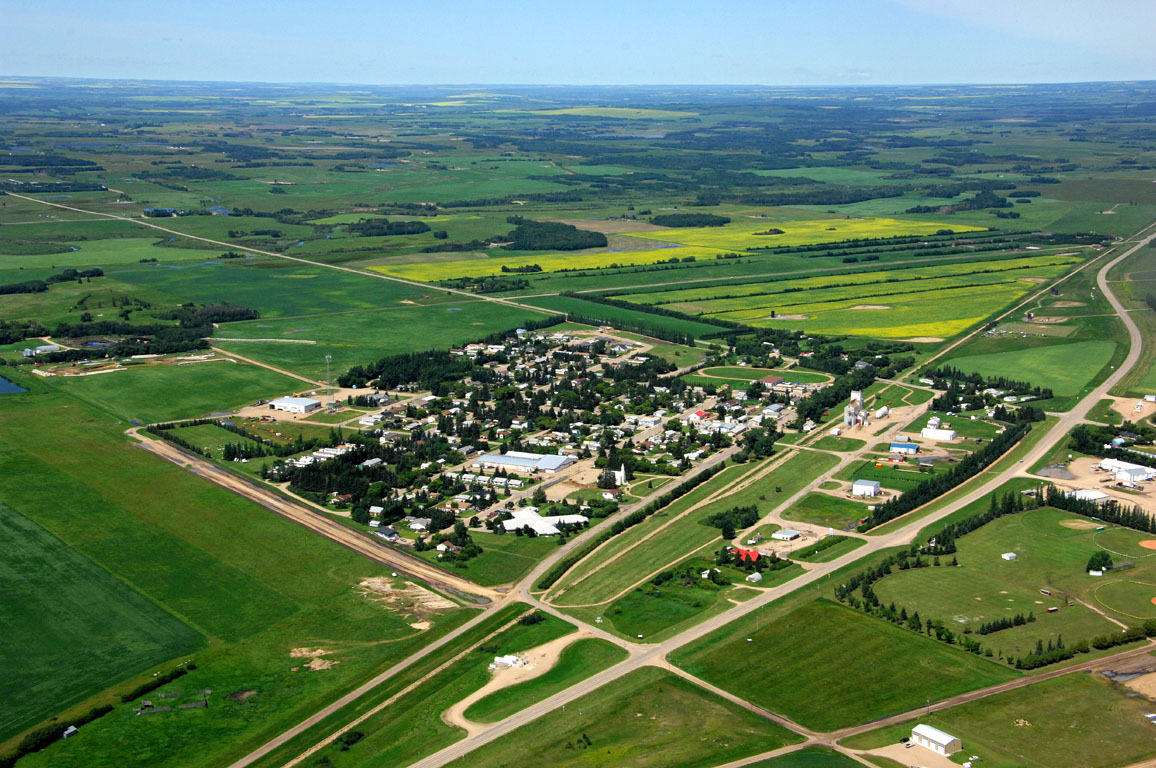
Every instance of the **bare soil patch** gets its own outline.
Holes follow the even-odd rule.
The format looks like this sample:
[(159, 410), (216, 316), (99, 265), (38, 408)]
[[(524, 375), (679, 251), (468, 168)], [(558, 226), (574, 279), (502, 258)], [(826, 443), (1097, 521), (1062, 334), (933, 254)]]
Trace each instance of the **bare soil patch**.
[(358, 586), (363, 596), (373, 601), (391, 603), (397, 606), (422, 613), (434, 613), (455, 608), (455, 603), (419, 585), (406, 581), (401, 588), (388, 577), (371, 577), (361, 581)]
[(1151, 550), (1156, 550), (1156, 540), (1150, 540), (1152, 539), (1139, 542), (1139, 545), (1143, 548)]
[(1145, 420), (1156, 414), (1156, 403), (1150, 402), (1136, 398), (1115, 398), (1112, 409), (1118, 413), (1127, 421), (1137, 422)]
[[(1156, 672), (1152, 672), (1132, 679), (1124, 683), (1131, 689), (1151, 699), (1156, 699)], [(1155, 598), (1153, 602), (1156, 602)]]
[(809, 319), (810, 316), (806, 314), (778, 314), (774, 317), (768, 316), (760, 319), (776, 319), (799, 320), (804, 320)]
[(914, 343), (936, 343), (945, 341), (943, 337), (924, 336), (912, 337), (901, 340)]
[(290, 655), (291, 658), (310, 658), (322, 656), (332, 653), (333, 652), (322, 648), (312, 649), (305, 647), (291, 648)]
[(889, 305), (869, 304), (862, 304), (860, 305), (855, 305), (848, 308), (852, 310), (888, 310), (893, 308)]
[(1049, 324), (1066, 322), (1069, 318), (1061, 316), (1036, 316), (1027, 321), (1036, 324)]
[(1069, 520), (1064, 520), (1060, 522), (1061, 526), (1071, 529), (1085, 531), (1090, 530), (1094, 530), (1101, 525), (1090, 520), (1078, 519), (1071, 519)]
[(253, 690), (245, 690), (243, 691), (236, 691), (227, 695), (227, 699), (243, 703), (249, 698), (256, 695), (257, 691)]
[(1065, 300), (1054, 302), (1051, 306), (1059, 308), (1065, 308), (1072, 307), (1085, 306), (1085, 302)]
[(1049, 282), (1050, 278), (1030, 277), (1024, 277), (1019, 279), (1024, 282), (1040, 284), (1044, 283)]

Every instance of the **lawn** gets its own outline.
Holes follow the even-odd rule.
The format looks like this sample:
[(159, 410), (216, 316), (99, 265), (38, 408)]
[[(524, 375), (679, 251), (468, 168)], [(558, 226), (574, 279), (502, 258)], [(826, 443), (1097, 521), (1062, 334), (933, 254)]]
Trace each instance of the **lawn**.
[(965, 748), (961, 754), (980, 756), (980, 765), (996, 768), (1116, 768), (1149, 759), (1156, 753), (1151, 724), (1142, 716), (1152, 709), (1151, 703), (1120, 685), (1096, 675), (1068, 675), (937, 712), (929, 716), (846, 739), (845, 746), (856, 749), (878, 748), (898, 741), (901, 736), (908, 736), (916, 722), (924, 722), (960, 738)]
[[(29, 394), (5, 396), (3, 422), (6, 439), (0, 443), (0, 499), (85, 560), (103, 567), (120, 588), (138, 594), (144, 613), (129, 628), (148, 621), (154, 642), (161, 642), (173, 631), (155, 617), (159, 608), (208, 640), (195, 657), (198, 669), (182, 680), (177, 690), (213, 689), (210, 708), (154, 716), (149, 729), (125, 706), (85, 728), (85, 739), (66, 741), (24, 761), (30, 766), (109, 768), (146, 763), (156, 767), (205, 768), (230, 762), (386, 666), (418, 650), (474, 613), (460, 608), (415, 615), (366, 598), (356, 587), (367, 576), (390, 580), (389, 571), (262, 508), (133, 446), (123, 435), (123, 423), (38, 381), (29, 381)], [(64, 652), (86, 660), (78, 645), (81, 613), (74, 617), (45, 615), (38, 637), (64, 639)], [(303, 662), (290, 658), (291, 648), (323, 648), (337, 664), (320, 672), (290, 671)], [(86, 687), (102, 684), (119, 692), (152, 677), (150, 668), (133, 680), (123, 666), (87, 680)], [(56, 643), (33, 646), (49, 660), (63, 652)], [(55, 667), (48, 679), (68, 693), (64, 670)], [(409, 626), (420, 616), (433, 622), (424, 633)], [(22, 664), (29, 669), (45, 668), (26, 651)], [(227, 699), (228, 694), (256, 690), (245, 702)], [(108, 621), (120, 616), (116, 604), (106, 601)], [(56, 569), (54, 578), (72, 581), (73, 573)], [(67, 593), (50, 595), (56, 605), (66, 605)], [(92, 595), (77, 585), (68, 594)], [(24, 674), (10, 664), (5, 675)], [(124, 636), (108, 627), (109, 639)]]
[(496, 691), (477, 701), (464, 712), (464, 716), (471, 721), (484, 723), (497, 722), (586, 678), (625, 659), (627, 655), (625, 650), (605, 640), (594, 638), (584, 638), (576, 641), (563, 650), (554, 666), (547, 672), (533, 679)]
[(29, 519), (0, 502), (0, 581), (7, 595), (0, 603), (0, 653), (11, 662), (0, 669), (0, 698), (6, 703), (0, 716), (0, 742), (47, 717), (80, 702), (114, 682), (201, 647), (205, 640), (195, 631)]
[(562, 768), (706, 768), (774, 749), (801, 740), (796, 734), (716, 696), (671, 673), (648, 666), (631, 673), (569, 704), (565, 713), (559, 708), (449, 764), (455, 768), (498, 768), (516, 765), (548, 765)]
[(181, 366), (162, 364), (133, 366), (118, 372), (87, 376), (58, 376), (45, 379), (46, 384), (127, 421), (147, 423), (201, 416), (213, 412), (230, 410), (253, 402), (299, 391), (304, 383), (255, 365), (215, 362)]
[(810, 445), (811, 447), (822, 450), (842, 452), (851, 452), (859, 450), (866, 446), (866, 441), (860, 439), (829, 435), (825, 435)]
[[(923, 706), (927, 699), (938, 700), (1016, 677), (1014, 671), (839, 605), (821, 600), (806, 605), (763, 626), (756, 614), (743, 618), (673, 653), (670, 660), (694, 675), (772, 711), (778, 712), (809, 728), (829, 731)], [(749, 670), (758, 670), (758, 685), (750, 685)]]
[[(856, 537), (835, 536), (819, 540), (826, 545), (822, 548), (818, 548), (813, 545), (804, 546), (790, 553), (790, 559), (803, 562), (816, 563), (829, 562), (863, 545), (865, 541)], [(835, 539), (834, 543), (826, 544), (829, 539)]]
[(947, 364), (966, 373), (978, 373), (985, 376), (1026, 380), (1034, 385), (1049, 388), (1059, 397), (1077, 395), (1110, 360), (1116, 348), (1115, 342), (1108, 340), (1096, 340), (1025, 348), (1012, 351), (952, 358)]
[[(451, 566), (465, 577), (483, 586), (494, 586), (515, 582), (548, 554), (558, 549), (556, 539), (541, 537), (532, 538), (510, 534), (496, 534), (479, 531), (470, 531), (471, 538), (484, 550), (481, 554), (465, 562), (463, 567)], [(437, 561), (438, 552), (431, 550), (418, 555), (433, 562)]]
[(867, 504), (824, 493), (813, 492), (808, 494), (782, 513), (784, 520), (804, 522), (824, 527), (836, 528), (842, 530), (853, 529), (863, 517), (868, 515)]

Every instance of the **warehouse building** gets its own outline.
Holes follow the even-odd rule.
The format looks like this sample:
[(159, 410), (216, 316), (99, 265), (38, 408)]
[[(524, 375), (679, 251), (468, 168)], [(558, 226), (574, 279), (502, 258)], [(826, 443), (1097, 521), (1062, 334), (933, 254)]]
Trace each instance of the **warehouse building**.
[(272, 401), (268, 404), (270, 409), (293, 413), (304, 414), (310, 413), (321, 408), (323, 404), (319, 401), (311, 398), (289, 397), (283, 397)]
[(889, 452), (897, 454), (912, 455), (918, 454), (919, 450), (919, 446), (914, 443), (909, 443), (895, 442), (890, 444)]
[(881, 485), (879, 481), (860, 479), (853, 481), (851, 488), (851, 494), (858, 497), (875, 497), (879, 495), (881, 490)]
[(952, 441), (956, 439), (956, 431), (951, 429), (936, 428), (930, 427), (924, 427), (921, 432), (921, 437), (937, 441)]
[(913, 728), (911, 740), (916, 744), (944, 756), (949, 756), (961, 750), (962, 746), (960, 739), (927, 724), (919, 724)]
[(577, 458), (570, 456), (563, 456), (515, 451), (510, 451), (504, 454), (484, 454), (473, 464), (475, 468), (502, 470), (525, 474), (541, 473), (548, 474), (553, 474), (575, 463)]

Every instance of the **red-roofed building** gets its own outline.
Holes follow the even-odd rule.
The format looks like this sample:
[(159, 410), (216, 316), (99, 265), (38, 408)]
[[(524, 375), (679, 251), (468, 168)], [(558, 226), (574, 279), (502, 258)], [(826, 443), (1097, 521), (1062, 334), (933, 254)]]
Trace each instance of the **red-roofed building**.
[(784, 377), (775, 375), (770, 375), (760, 378), (758, 381), (764, 385), (773, 386), (780, 384), (785, 380)]

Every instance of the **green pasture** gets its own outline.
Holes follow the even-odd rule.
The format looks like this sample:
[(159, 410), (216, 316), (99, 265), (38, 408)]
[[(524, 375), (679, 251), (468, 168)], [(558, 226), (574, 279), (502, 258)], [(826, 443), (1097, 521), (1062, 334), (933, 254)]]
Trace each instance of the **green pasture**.
[(751, 768), (853, 768), (861, 764), (848, 757), (831, 749), (822, 747), (810, 747), (756, 763), (750, 764)]
[[(321, 381), (325, 380), (326, 354), (331, 356), (330, 367), (334, 378), (352, 366), (366, 364), (388, 355), (446, 348), (474, 341), (499, 331), (514, 330), (519, 324), (543, 318), (542, 312), (458, 297), (455, 301), (424, 306), (404, 306), (368, 311), (277, 319), (264, 319), (221, 325), (214, 340), (222, 349)], [(229, 339), (267, 339), (271, 341), (233, 341)]]
[(938, 416), (941, 420), (939, 428), (954, 430), (959, 437), (977, 439), (990, 440), (1004, 430), (1005, 426), (987, 421), (982, 412), (974, 421), (966, 411), (950, 417), (945, 413), (930, 411), (904, 427), (904, 431), (917, 435), (928, 425), (928, 421), (934, 416)]
[(1152, 708), (1147, 699), (1130, 694), (1128, 689), (1099, 675), (1068, 675), (953, 707), (918, 719), (851, 737), (842, 743), (853, 749), (872, 749), (895, 743), (903, 736), (909, 736), (916, 722), (926, 723), (961, 738), (965, 755), (979, 755), (982, 764), (1000, 768), (1114, 768), (1150, 759), (1156, 751), (1151, 735), (1152, 725), (1142, 716)]
[[(461, 575), (483, 586), (495, 586), (516, 581), (547, 555), (558, 549), (556, 539), (539, 537), (532, 538), (511, 534), (497, 534), (481, 531), (470, 531), (470, 537), (484, 550), (481, 554), (463, 563), (445, 566), (460, 572)], [(432, 562), (438, 562), (438, 552), (432, 550), (416, 554)]]
[(75, 705), (110, 685), (182, 654), (189, 654), (204, 644), (201, 635), (40, 526), (0, 502), (0, 540), (5, 556), (0, 562), (0, 580), (8, 597), (0, 603), (0, 625), (5, 627), (0, 643), (4, 658), (14, 661), (0, 669), (0, 697), (6, 702), (0, 720), (0, 742), (28, 728), (44, 718)]
[(868, 515), (867, 504), (824, 493), (813, 492), (805, 496), (782, 513), (784, 520), (804, 522), (819, 526), (836, 528), (842, 530), (849, 530), (857, 526), (860, 520)]
[[(809, 728), (829, 731), (923, 706), (927, 699), (937, 700), (1014, 678), (1016, 674), (1007, 668), (837, 604), (820, 599), (766, 623), (759, 622), (758, 611), (672, 653), (671, 661), (694, 675)], [(760, 670), (760, 685), (750, 686), (746, 671)], [(815, 696), (815, 691), (827, 691), (829, 695)], [(869, 658), (871, 663), (856, 663)]]
[(588, 677), (625, 659), (627, 655), (625, 650), (605, 640), (594, 638), (584, 638), (576, 641), (563, 650), (553, 667), (543, 674), (530, 680), (494, 692), (472, 704), (463, 714), (469, 720), (482, 723), (497, 722)]
[(180, 366), (164, 364), (131, 366), (124, 370), (87, 376), (56, 376), (45, 379), (47, 386), (67, 393), (124, 420), (145, 423), (201, 416), (211, 412), (230, 410), (256, 401), (300, 391), (306, 384), (267, 369), (240, 363), (212, 362)]
[[(833, 544), (821, 549), (817, 548), (813, 545), (804, 545), (788, 554), (792, 560), (811, 563), (822, 563), (834, 560), (856, 549), (866, 542), (862, 539), (835, 535), (837, 536), (831, 537), (837, 541)], [(819, 542), (824, 542), (828, 539), (820, 539)]]
[(1001, 376), (1018, 380), (1025, 380), (1035, 385), (1050, 388), (1059, 397), (1078, 395), (1081, 391), (1108, 363), (1116, 349), (1115, 341), (1097, 340), (1025, 348), (1012, 351), (952, 358), (946, 363), (964, 372), (996, 377)]
[[(124, 616), (126, 629), (145, 623), (152, 628), (135, 639), (136, 649), (172, 635), (172, 622), (179, 621), (206, 638), (208, 644), (190, 658), (184, 644), (163, 650), (196, 660), (198, 669), (182, 679), (176, 690), (213, 689), (211, 708), (155, 715), (148, 730), (126, 705), (85, 728), (85, 739), (64, 742), (26, 760), (30, 766), (112, 766), (146, 761), (155, 766), (205, 767), (233, 761), (393, 661), (409, 655), (472, 613), (458, 609), (429, 615), (434, 627), (422, 633), (409, 626), (417, 617), (366, 598), (355, 587), (368, 576), (389, 577), (382, 567), (133, 446), (123, 435), (123, 426), (97, 409), (35, 381), (28, 394), (5, 396), (4, 426), (7, 438), (0, 446), (0, 499), (85, 560), (99, 564), (116, 582), (115, 590), (97, 576), (50, 599), (63, 609), (75, 598), (100, 597), (101, 622)], [(21, 668), (42, 670), (54, 659), (76, 656), (85, 613), (79, 608), (75, 614), (43, 613), (37, 642), (23, 652)], [(289, 671), (302, 663), (289, 657), (291, 648), (323, 647), (338, 664), (322, 672)], [(78, 680), (57, 664), (52, 680), (70, 700), (44, 701), (56, 711), (76, 701), (84, 686), (96, 686), (96, 679)], [(127, 681), (130, 669), (121, 666), (119, 676), (102, 672), (99, 681), (119, 692), (151, 677), (151, 671)], [(55, 557), (50, 578), (78, 579), (91, 571), (62, 572)], [(246, 703), (226, 698), (231, 692), (257, 691)], [(101, 633), (110, 641), (123, 636), (121, 629), (107, 628)], [(85, 653), (103, 653), (95, 639)], [(124, 592), (142, 595), (135, 604)], [(157, 607), (173, 619), (158, 619)]]
[(449, 764), (457, 768), (498, 768), (509, 765), (510, 755), (517, 755), (519, 763), (567, 768), (707, 768), (797, 742), (799, 736), (761, 717), (705, 691), (686, 680), (663, 670), (647, 667), (628, 674), (569, 704), (565, 712), (557, 708), (534, 722), (502, 737)]

